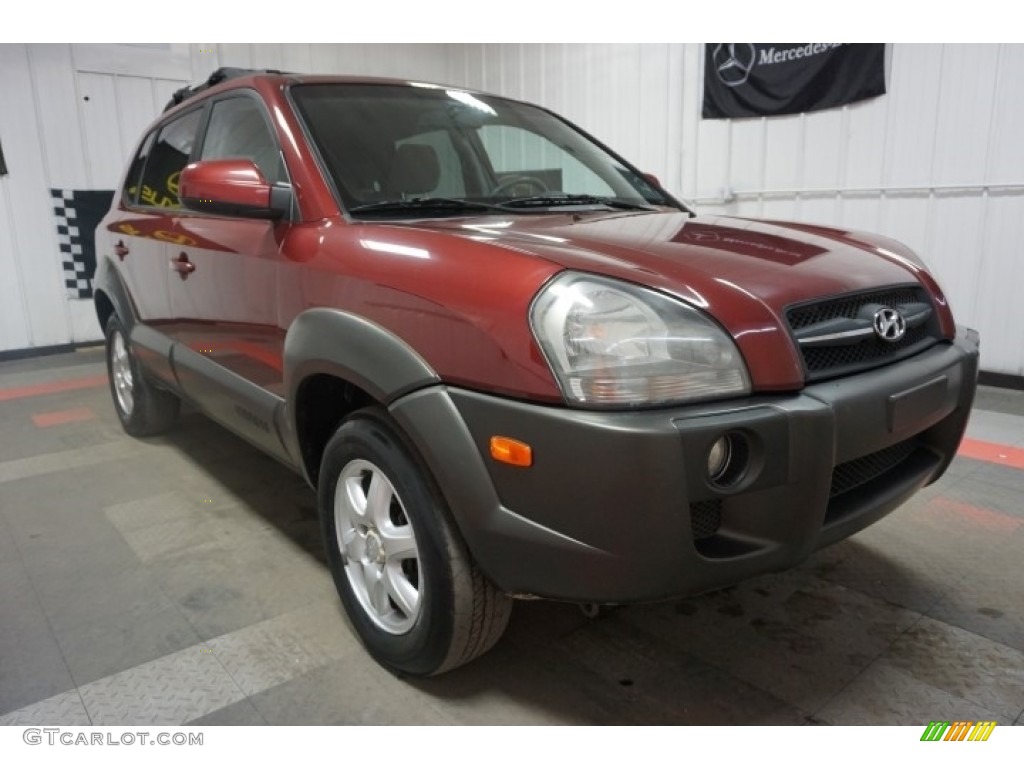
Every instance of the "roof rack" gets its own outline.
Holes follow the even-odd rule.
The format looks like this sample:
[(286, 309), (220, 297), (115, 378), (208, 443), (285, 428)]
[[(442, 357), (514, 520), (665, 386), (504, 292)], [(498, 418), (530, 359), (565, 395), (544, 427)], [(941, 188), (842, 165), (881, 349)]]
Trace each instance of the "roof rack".
[(174, 92), (170, 100), (162, 111), (166, 112), (191, 97), (209, 88), (228, 80), (255, 74), (269, 74), (274, 75), (293, 74), (284, 71), (272, 69), (251, 69), (232, 67), (221, 67), (213, 72), (205, 82), (194, 86), (186, 86)]

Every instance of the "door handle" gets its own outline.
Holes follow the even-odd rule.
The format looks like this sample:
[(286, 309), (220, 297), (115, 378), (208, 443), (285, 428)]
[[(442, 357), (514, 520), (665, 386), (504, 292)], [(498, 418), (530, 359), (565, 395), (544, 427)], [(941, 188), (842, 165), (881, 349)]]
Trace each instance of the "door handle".
[(119, 240), (115, 245), (113, 250), (116, 256), (117, 255), (120, 261), (123, 261), (125, 257), (130, 253), (129, 248), (124, 244), (123, 240)]
[(189, 258), (185, 252), (181, 252), (177, 258), (170, 261), (171, 267), (177, 271), (180, 277), (184, 282), (191, 273), (195, 271), (195, 265), (190, 262)]

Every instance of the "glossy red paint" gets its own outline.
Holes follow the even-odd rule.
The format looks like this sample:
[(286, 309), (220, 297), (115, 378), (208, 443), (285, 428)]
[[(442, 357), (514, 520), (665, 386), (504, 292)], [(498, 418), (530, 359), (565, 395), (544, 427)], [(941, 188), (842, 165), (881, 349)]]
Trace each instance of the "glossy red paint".
[(784, 307), (799, 301), (889, 284), (912, 282), (921, 270), (905, 260), (881, 258), (868, 245), (753, 221), (710, 217), (692, 219), (683, 213), (661, 212), (650, 214), (525, 215), (378, 223), (348, 223), (339, 217), (287, 237), (284, 253), (286, 266), (280, 271), (280, 320), (286, 325), (298, 313), (313, 306), (337, 306), (367, 317), (407, 339), (447, 381), (524, 396), (556, 400), (558, 391), (524, 321), (532, 297), (543, 283), (563, 267), (609, 275), (655, 287), (705, 309), (734, 336), (748, 364), (755, 387), (764, 391), (797, 389), (804, 383), (801, 364), (781, 318)]
[(189, 164), (181, 173), (179, 182), (180, 196), (189, 206), (201, 209), (205, 204), (217, 203), (253, 209), (270, 209), (271, 187), (255, 164), (249, 160), (226, 159), (222, 160), (208, 160)]
[(444, 380), (450, 383), (552, 402), (561, 401), (561, 395), (527, 325), (528, 308), (538, 288), (561, 269), (556, 264), (522, 250), (473, 240), (473, 230), (447, 231), (406, 223), (349, 223), (338, 217), (318, 225), (301, 227), (287, 237), (279, 277), (279, 319), (285, 329), (299, 312), (318, 306), (336, 307), (369, 319), (399, 336), (416, 350)]
[[(664, 211), (657, 213), (598, 213), (582, 215), (497, 217), (388, 224), (392, 229), (405, 228), (409, 244), (431, 232), (449, 234), (449, 241), (432, 241), (439, 262), (462, 261), (465, 249), (486, 246), (489, 253), (528, 254), (560, 267), (603, 274), (654, 287), (704, 309), (733, 335), (745, 359), (757, 391), (795, 390), (803, 386), (803, 368), (781, 317), (785, 306), (801, 301), (890, 284), (914, 282), (920, 269), (905, 261), (878, 257), (869, 247), (768, 223), (721, 217), (690, 217), (685, 213)], [(499, 261), (496, 282), (511, 280), (519, 263)], [(491, 262), (494, 257), (470, 256), (464, 264)], [(530, 365), (526, 357), (519, 359), (521, 367)], [(378, 225), (363, 225), (368, 231)]]
[[(172, 330), (203, 322), (212, 340), (226, 348), (241, 339), (260, 348), (259, 364), (278, 370), (284, 335), (295, 316), (310, 308), (324, 306), (350, 311), (389, 329), (413, 347), (446, 382), (546, 402), (561, 402), (561, 395), (527, 324), (529, 305), (543, 284), (564, 268), (599, 273), (653, 287), (704, 309), (732, 335), (746, 361), (755, 391), (796, 391), (804, 384), (803, 366), (781, 316), (789, 304), (883, 285), (921, 281), (937, 301), (943, 335), (952, 339), (955, 329), (944, 296), (922, 265), (905, 247), (886, 238), (809, 225), (720, 217), (691, 217), (679, 211), (522, 215), (376, 222), (354, 221), (342, 213), (288, 100), (289, 83), (399, 81), (356, 78), (263, 75), (232, 80), (205, 91), (202, 98), (245, 87), (261, 94), (285, 157), (298, 211), (295, 221), (274, 224), (172, 210), (116, 211), (106, 219), (106, 230), (124, 234), (126, 225), (147, 240), (163, 240), (178, 258), (183, 251), (197, 267), (187, 281), (166, 279), (168, 251), (151, 262), (164, 272), (163, 296), (152, 295), (156, 281), (131, 277), (136, 251), (123, 265), (133, 292), (150, 302), (142, 316), (164, 319)], [(186, 194), (216, 193), (197, 166), (181, 174)], [(239, 166), (244, 188), (263, 201), (266, 188)], [(244, 275), (243, 285), (225, 283), (229, 275)]]
[(942, 332), (947, 339), (955, 336), (955, 324), (949, 304), (941, 288), (929, 272), (921, 259), (901, 242), (878, 234), (843, 230), (835, 228), (796, 222), (766, 221), (769, 223), (797, 231), (820, 235), (858, 248), (903, 265), (924, 285), (935, 300)]
[[(157, 213), (141, 216), (120, 218), (115, 222), (108, 223), (107, 230), (112, 233), (154, 240), (174, 245), (217, 249), (219, 246), (216, 242), (197, 237), (193, 234), (185, 234), (177, 225), (177, 217), (181, 214), (180, 210), (168, 210), (165, 214)], [(119, 242), (128, 242), (120, 238), (114, 238)], [(132, 251), (128, 248), (128, 255)]]
[[(161, 327), (167, 336), (190, 347), (208, 346), (218, 350), (218, 361), (228, 370), (273, 390), (281, 381), (284, 333), (289, 324), (280, 318), (278, 309), (284, 288), (281, 281), (282, 249), (299, 225), (256, 219), (221, 217), (181, 211), (173, 219), (173, 230), (196, 242), (196, 246), (168, 247), (169, 257), (177, 259), (184, 253), (193, 267), (186, 281), (172, 275), (167, 284), (170, 314)], [(194, 391), (193, 396), (202, 401), (204, 393)], [(187, 391), (189, 382), (181, 384)]]

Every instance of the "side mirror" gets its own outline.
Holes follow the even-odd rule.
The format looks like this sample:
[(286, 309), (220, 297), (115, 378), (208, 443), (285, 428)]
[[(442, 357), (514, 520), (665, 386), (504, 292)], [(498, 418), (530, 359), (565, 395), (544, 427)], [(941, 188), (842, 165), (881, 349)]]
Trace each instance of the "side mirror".
[(657, 176), (652, 173), (643, 173), (642, 176), (646, 181), (657, 189), (662, 189), (661, 184)]
[(219, 159), (200, 161), (189, 164), (181, 173), (179, 181), (179, 196), (182, 203), (188, 209), (199, 212), (240, 217), (275, 219), (286, 215), (291, 208), (291, 187), (270, 185), (254, 162), (246, 159)]

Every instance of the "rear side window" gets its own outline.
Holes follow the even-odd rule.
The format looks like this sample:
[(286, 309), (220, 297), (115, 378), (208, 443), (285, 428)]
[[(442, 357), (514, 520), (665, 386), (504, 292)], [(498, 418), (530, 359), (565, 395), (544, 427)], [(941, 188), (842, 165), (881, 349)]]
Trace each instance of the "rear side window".
[(122, 191), (122, 198), (126, 204), (137, 204), (142, 171), (152, 146), (155, 133), (150, 133), (146, 137), (130, 166), (125, 178), (124, 187)]
[(187, 164), (194, 145), (203, 109), (197, 109), (170, 122), (161, 128), (145, 162), (141, 186), (138, 193), (138, 204), (143, 205), (170, 208), (181, 208), (178, 194), (178, 183), (181, 172)]
[(207, 130), (199, 159), (250, 159), (257, 165), (269, 183), (285, 181), (280, 153), (258, 103), (253, 99), (242, 96), (217, 101), (213, 106)]

